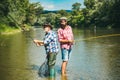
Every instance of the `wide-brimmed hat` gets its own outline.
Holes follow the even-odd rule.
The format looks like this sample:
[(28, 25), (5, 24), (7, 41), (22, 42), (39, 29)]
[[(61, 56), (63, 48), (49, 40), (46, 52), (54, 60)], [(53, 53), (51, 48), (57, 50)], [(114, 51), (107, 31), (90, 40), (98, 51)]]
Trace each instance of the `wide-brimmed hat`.
[(50, 29), (53, 29), (52, 25), (49, 23), (44, 23), (43, 26), (43, 28), (50, 27)]

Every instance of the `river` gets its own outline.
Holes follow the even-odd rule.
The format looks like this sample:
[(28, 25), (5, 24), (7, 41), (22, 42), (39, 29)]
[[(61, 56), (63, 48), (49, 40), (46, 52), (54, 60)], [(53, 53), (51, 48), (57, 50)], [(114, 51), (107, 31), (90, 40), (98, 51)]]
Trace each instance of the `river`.
[[(63, 77), (63, 76), (60, 75), (60, 68), (62, 60), (61, 59), (61, 54), (59, 51), (59, 54), (57, 56), (57, 60), (55, 68), (56, 68), (56, 73), (55, 80), (120, 80), (120, 39), (120, 32), (115, 30), (107, 30), (103, 29), (99, 30), (87, 30), (73, 29), (74, 35), (74, 37), (76, 41), (73, 47), (71, 58), (68, 64), (67, 69), (67, 75)], [(44, 47), (38, 47), (35, 45), (30, 37), (31, 36), (34, 38), (38, 39), (42, 39), (44, 35), (44, 31), (40, 28), (36, 28), (36, 30), (34, 31), (27, 32), (23, 32), (12, 35), (0, 35), (0, 80), (50, 80), (48, 79), (39, 77), (38, 72), (39, 67), (45, 60), (45, 52)], [(117, 35), (115, 34), (119, 34), (119, 35)]]

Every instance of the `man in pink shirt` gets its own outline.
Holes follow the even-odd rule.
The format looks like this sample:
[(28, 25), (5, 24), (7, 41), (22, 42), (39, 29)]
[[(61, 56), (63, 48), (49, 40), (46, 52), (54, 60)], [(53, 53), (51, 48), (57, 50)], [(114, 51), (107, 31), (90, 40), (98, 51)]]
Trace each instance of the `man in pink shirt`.
[(58, 29), (58, 41), (59, 39), (61, 49), (62, 57), (63, 63), (62, 61), (61, 71), (62, 75), (65, 75), (66, 71), (67, 64), (70, 57), (71, 52), (74, 39), (73, 36), (72, 28), (68, 25), (67, 24), (67, 18), (65, 17), (61, 17), (60, 20), (61, 27)]

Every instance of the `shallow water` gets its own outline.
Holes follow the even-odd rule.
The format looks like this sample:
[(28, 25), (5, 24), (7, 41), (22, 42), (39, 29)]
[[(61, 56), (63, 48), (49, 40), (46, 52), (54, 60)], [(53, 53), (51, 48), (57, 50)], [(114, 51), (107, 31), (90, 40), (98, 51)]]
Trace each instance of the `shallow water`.
[[(56, 73), (55, 80), (119, 80), (120, 78), (120, 36), (107, 36), (107, 35), (114, 34), (120, 34), (120, 32), (113, 30), (100, 30), (95, 32), (90, 30), (82, 30), (74, 29), (73, 32), (74, 32), (74, 36), (76, 41), (73, 47), (71, 58), (67, 67), (67, 72), (66, 76), (61, 76), (60, 73), (61, 59), (61, 55), (60, 51), (59, 54), (57, 56), (57, 60), (55, 68), (56, 68)], [(42, 29), (36, 28), (36, 30), (35, 31), (20, 33), (13, 35), (0, 35), (0, 80), (50, 80), (47, 78), (43, 78), (39, 77), (38, 72), (39, 67), (45, 60), (45, 52), (44, 47), (37, 47), (29, 37), (30, 34), (33, 38), (40, 39), (42, 39), (44, 35), (44, 33)], [(97, 37), (98, 36), (103, 36), (101, 35), (106, 35), (105, 37)], [(90, 37), (96, 37), (96, 38), (89, 39), (87, 38), (92, 38)]]

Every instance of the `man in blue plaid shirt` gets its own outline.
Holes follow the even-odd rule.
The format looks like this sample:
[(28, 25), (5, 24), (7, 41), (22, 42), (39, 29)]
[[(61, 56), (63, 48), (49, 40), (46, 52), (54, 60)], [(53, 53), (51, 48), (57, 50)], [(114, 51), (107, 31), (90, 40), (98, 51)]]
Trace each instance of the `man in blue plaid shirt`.
[(37, 46), (41, 46), (44, 45), (46, 51), (48, 62), (47, 61), (49, 70), (49, 76), (52, 77), (55, 75), (55, 70), (54, 72), (55, 68), (54, 69), (56, 61), (56, 55), (57, 55), (59, 48), (58, 50), (58, 45), (57, 40), (58, 40), (57, 38), (57, 34), (53, 31), (52, 30), (52, 26), (49, 24), (44, 24), (44, 29), (46, 33), (43, 41), (38, 40), (34, 40), (34, 42), (35, 42)]
[(46, 52), (46, 53), (50, 53), (49, 52), (53, 53), (57, 53), (58, 51), (57, 37), (55, 33), (56, 32), (50, 31), (49, 32), (45, 34), (44, 41), (43, 41), (45, 45), (44, 44)]

